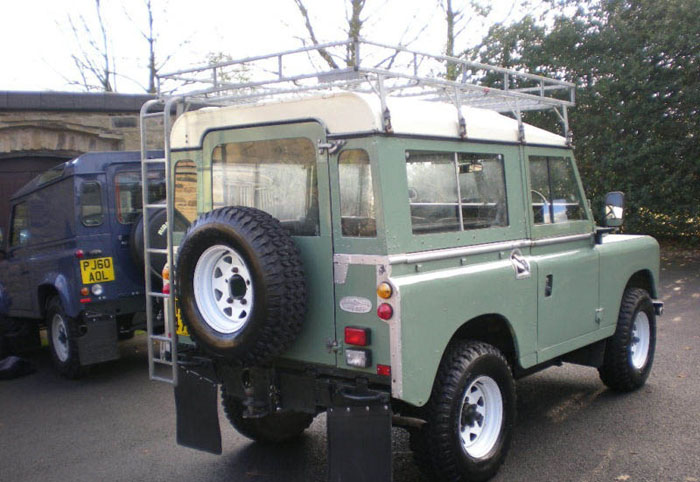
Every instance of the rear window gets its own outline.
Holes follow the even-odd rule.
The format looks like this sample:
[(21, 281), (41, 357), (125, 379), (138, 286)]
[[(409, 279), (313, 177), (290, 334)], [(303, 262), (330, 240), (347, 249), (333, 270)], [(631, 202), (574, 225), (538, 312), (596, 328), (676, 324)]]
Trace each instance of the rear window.
[(90, 227), (98, 226), (103, 223), (103, 212), (101, 188), (99, 182), (83, 182), (80, 188), (80, 218), (83, 225)]
[(293, 236), (313, 236), (319, 234), (318, 196), (316, 164), (316, 153), (313, 142), (306, 138), (292, 138), (248, 142), (228, 143), (216, 146), (212, 153), (212, 196), (214, 208), (229, 206), (244, 206), (258, 208), (276, 217)]
[(342, 151), (338, 159), (339, 174), (342, 235), (348, 237), (376, 237), (376, 225), (375, 208), (370, 163), (368, 153), (362, 149), (351, 149)]
[[(115, 174), (116, 217), (118, 221), (123, 224), (132, 224), (142, 212), (141, 171), (126, 171)], [(165, 198), (165, 184), (163, 172), (149, 172), (149, 182), (153, 183), (149, 191), (150, 195), (149, 203), (157, 203)]]
[(189, 222), (193, 222), (197, 216), (197, 172), (195, 163), (190, 160), (182, 160), (177, 162), (175, 166), (174, 185), (174, 206)]

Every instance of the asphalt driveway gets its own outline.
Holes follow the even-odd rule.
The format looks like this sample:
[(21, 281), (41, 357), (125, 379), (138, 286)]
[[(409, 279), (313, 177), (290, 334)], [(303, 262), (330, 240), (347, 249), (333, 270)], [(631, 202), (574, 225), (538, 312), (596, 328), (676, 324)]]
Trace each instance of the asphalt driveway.
[[(39, 373), (20, 379), (0, 382), (0, 481), (232, 481), (324, 481), (326, 477), (325, 417), (319, 416), (305, 436), (296, 444), (273, 448), (259, 446), (236, 434), (221, 414), (224, 455), (212, 456), (175, 445), (174, 402), (171, 387), (148, 380), (145, 339), (141, 336), (121, 345), (122, 359), (97, 368), (85, 379), (70, 382), (59, 377), (51, 368), (47, 349), (35, 355)], [(495, 481), (659, 481), (700, 482), (700, 260), (699, 254), (680, 253), (664, 258), (661, 290), (667, 313), (659, 320), (656, 362), (647, 385), (634, 394), (618, 395), (604, 388), (594, 369), (568, 365), (552, 368), (518, 382), (518, 419), (510, 455)], [(411, 482), (423, 480), (412, 460), (405, 431), (394, 429), (394, 480)]]

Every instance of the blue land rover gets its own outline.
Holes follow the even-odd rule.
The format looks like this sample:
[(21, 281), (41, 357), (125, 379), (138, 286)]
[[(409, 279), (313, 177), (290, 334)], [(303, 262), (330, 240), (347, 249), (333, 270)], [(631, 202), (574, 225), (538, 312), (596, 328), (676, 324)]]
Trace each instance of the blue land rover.
[[(69, 378), (80, 376), (86, 366), (118, 358), (117, 339), (130, 337), (142, 321), (145, 308), (144, 286), (141, 176), (139, 152), (87, 153), (44, 172), (19, 190), (11, 199), (9, 230), (0, 242), (0, 305), (6, 319), (36, 340), (41, 326), (45, 326), (52, 360), (60, 373)], [(146, 232), (158, 238), (165, 218), (165, 213), (155, 218)], [(148, 175), (163, 180), (162, 170), (155, 170)], [(151, 157), (160, 157), (162, 153), (154, 152)]]

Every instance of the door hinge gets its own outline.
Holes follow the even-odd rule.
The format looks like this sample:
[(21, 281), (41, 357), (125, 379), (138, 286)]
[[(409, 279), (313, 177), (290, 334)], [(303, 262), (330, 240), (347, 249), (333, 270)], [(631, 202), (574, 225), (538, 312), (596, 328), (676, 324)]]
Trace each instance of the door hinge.
[(330, 353), (336, 353), (336, 354), (342, 351), (342, 347), (337, 340), (330, 339), (326, 339), (326, 348), (329, 354)]
[(595, 310), (596, 314), (595, 319), (597, 324), (602, 324), (600, 323), (604, 320), (603, 319), (604, 308), (600, 307), (602, 308), (598, 308)]
[(339, 151), (342, 146), (346, 144), (346, 140), (341, 140), (325, 142), (319, 139), (318, 142), (318, 150), (321, 155), (325, 150), (329, 154), (334, 154)]

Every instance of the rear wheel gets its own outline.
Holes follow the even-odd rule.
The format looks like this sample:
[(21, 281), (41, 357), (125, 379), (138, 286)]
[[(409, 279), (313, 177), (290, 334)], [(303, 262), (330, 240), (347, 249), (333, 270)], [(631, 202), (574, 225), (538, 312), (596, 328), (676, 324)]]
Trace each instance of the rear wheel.
[(65, 377), (71, 379), (78, 378), (84, 374), (84, 370), (80, 363), (77, 342), (77, 329), (75, 320), (67, 316), (58, 297), (52, 297), (47, 304), (46, 317), (47, 335), (52, 361), (58, 372)]
[(653, 363), (656, 341), (656, 320), (655, 313), (651, 298), (645, 290), (638, 288), (630, 288), (625, 291), (622, 301), (615, 334), (607, 341), (603, 365), (599, 369), (601, 380), (611, 389), (624, 392), (634, 391), (644, 385), (650, 373)]
[(422, 469), (442, 480), (458, 482), (486, 480), (494, 475), (502, 463), (508, 450), (515, 419), (515, 386), (509, 365), (499, 350), (492, 346), (481, 342), (458, 342), (449, 349), (441, 363), (430, 400), (427, 406), (427, 422), (420, 431), (413, 432), (411, 445), (415, 452), (415, 458)]
[(229, 421), (236, 430), (246, 437), (258, 442), (271, 444), (282, 443), (293, 439), (299, 436), (310, 426), (314, 417), (309, 414), (297, 412), (288, 412), (274, 413), (258, 418), (244, 418), (243, 413), (245, 408), (240, 400), (230, 397), (222, 385), (221, 393), (222, 397), (222, 405)]

